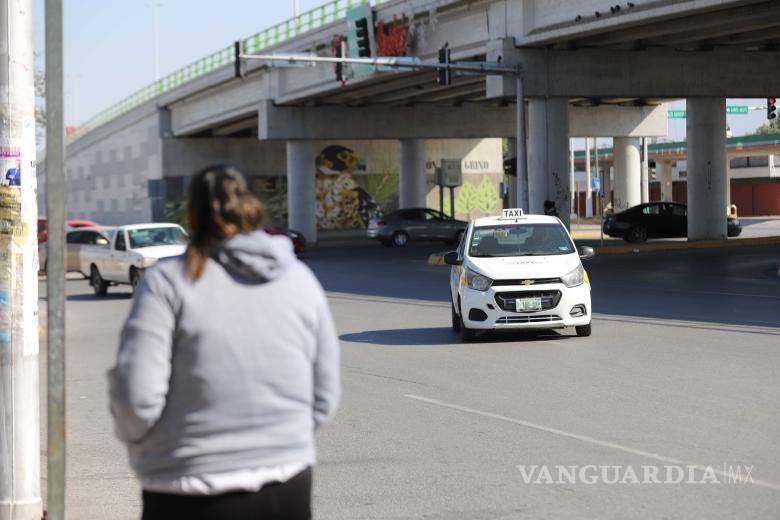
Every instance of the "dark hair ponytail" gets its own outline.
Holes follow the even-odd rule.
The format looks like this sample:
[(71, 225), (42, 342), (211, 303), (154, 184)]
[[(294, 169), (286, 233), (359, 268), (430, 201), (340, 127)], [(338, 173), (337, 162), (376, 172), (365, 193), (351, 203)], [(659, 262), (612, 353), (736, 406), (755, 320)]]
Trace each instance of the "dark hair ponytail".
[(188, 213), (190, 222), (191, 240), (186, 253), (186, 267), (189, 274), (194, 280), (200, 279), (208, 259), (221, 242), (239, 233), (253, 231), (261, 226), (263, 215), (263, 207), (260, 201), (250, 193), (242, 173), (234, 167), (222, 165), (215, 165), (203, 169), (194, 176), (189, 187)]

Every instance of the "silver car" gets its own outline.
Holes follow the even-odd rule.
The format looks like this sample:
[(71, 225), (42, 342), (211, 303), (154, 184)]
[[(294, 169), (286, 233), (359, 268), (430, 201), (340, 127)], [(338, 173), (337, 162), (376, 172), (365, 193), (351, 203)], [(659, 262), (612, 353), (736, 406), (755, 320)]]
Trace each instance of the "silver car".
[(404, 246), (410, 241), (443, 241), (449, 244), (455, 244), (459, 242), (468, 224), (467, 222), (455, 219), (435, 210), (426, 208), (407, 208), (393, 212), (379, 219), (374, 219), (369, 222), (367, 233), (368, 237), (377, 239), (387, 247), (396, 246), (400, 247)]

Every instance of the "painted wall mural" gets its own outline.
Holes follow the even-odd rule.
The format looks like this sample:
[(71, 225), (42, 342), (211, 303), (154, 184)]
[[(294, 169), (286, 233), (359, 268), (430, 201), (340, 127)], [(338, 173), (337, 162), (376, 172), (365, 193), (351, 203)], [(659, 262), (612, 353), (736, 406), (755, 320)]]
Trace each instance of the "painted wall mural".
[[(318, 152), (310, 171), (315, 177), (315, 213), (319, 230), (366, 229), (369, 220), (397, 210), (399, 203), (399, 162), (397, 141), (374, 141), (355, 140), (334, 142), (319, 141)], [(456, 217), (466, 219), (495, 214), (501, 208), (500, 185), (503, 175), (503, 162), (500, 139), (426, 140), (426, 163), (422, 165), (428, 184), (427, 206), (439, 209), (439, 191), (434, 182), (434, 170), (443, 158), (463, 158), (464, 185), (455, 191)], [(230, 162), (245, 171), (250, 189), (265, 205), (265, 224), (273, 228), (286, 229), (288, 220), (285, 143), (270, 142), (257, 144), (254, 140), (251, 147), (244, 148), (233, 142), (209, 154), (215, 159), (191, 166), (194, 171), (210, 162)], [(185, 205), (189, 176), (164, 176), (164, 219), (182, 224), (185, 219)], [(449, 214), (449, 193), (445, 192), (445, 211)]]
[[(316, 159), (315, 165), (316, 173), (316, 193), (315, 212), (318, 228), (324, 230), (357, 229), (366, 227), (371, 219), (381, 217), (383, 213), (382, 208), (373, 195), (366, 188), (366, 163), (353, 149), (338, 145), (329, 145), (322, 150)], [(363, 187), (357, 179), (362, 173), (363, 181)]]

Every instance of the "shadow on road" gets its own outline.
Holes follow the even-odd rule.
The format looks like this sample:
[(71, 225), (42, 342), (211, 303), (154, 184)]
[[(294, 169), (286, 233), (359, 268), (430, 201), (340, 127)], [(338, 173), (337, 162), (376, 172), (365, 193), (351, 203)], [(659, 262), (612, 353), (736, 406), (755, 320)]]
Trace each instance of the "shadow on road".
[[(460, 341), (454, 332), (448, 327), (428, 327), (426, 328), (392, 329), (366, 331), (341, 335), (340, 340), (347, 342), (361, 343), (386, 346), (439, 346), (456, 344)], [(479, 333), (476, 339), (469, 344), (492, 343), (519, 342), (562, 339), (576, 337), (554, 331), (511, 331)]]
[(132, 293), (109, 293), (104, 296), (96, 296), (90, 293), (85, 293), (69, 294), (67, 297), (67, 301), (82, 302), (93, 302), (119, 300), (127, 300), (132, 299)]

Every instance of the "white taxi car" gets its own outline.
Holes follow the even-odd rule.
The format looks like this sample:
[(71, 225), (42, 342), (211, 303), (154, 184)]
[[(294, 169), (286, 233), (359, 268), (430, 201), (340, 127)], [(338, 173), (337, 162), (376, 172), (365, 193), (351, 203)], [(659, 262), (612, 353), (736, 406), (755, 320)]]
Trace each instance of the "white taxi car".
[(578, 336), (589, 336), (591, 332), (591, 300), (589, 280), (581, 261), (595, 255), (591, 247), (582, 247), (578, 253), (567, 229), (557, 217), (542, 215), (524, 215), (520, 209), (505, 209), (500, 217), (481, 218), (470, 222), (457, 251), (445, 254), (444, 262), (452, 266), (450, 280), (452, 303), (452, 326), (464, 342), (472, 340), (477, 330), (523, 329), (547, 329), (575, 327)]

